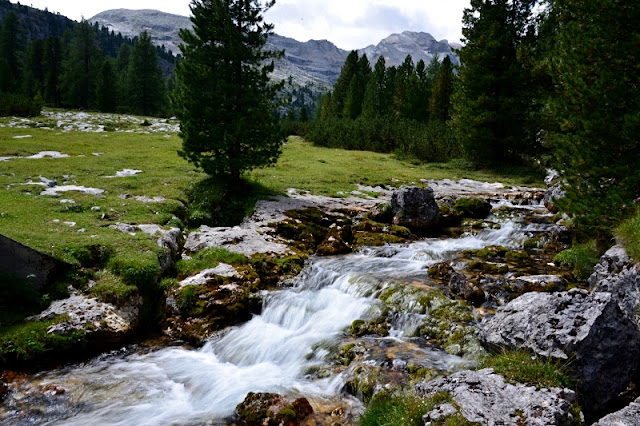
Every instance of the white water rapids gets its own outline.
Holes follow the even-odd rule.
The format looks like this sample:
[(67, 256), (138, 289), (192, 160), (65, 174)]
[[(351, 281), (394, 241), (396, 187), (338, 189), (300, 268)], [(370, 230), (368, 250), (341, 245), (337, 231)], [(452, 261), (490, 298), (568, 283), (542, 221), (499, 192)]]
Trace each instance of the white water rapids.
[[(429, 239), (411, 244), (368, 248), (352, 255), (312, 259), (293, 287), (270, 293), (266, 296), (262, 314), (197, 350), (167, 348), (144, 354), (102, 356), (88, 363), (42, 374), (37, 378), (40, 385), (54, 384), (65, 389), (73, 408), (63, 414), (48, 418), (45, 424), (82, 425), (178, 425), (224, 422), (249, 392), (272, 392), (318, 399), (339, 396), (345, 380), (340, 374), (324, 379), (314, 378), (309, 372), (314, 368), (328, 365), (328, 348), (336, 344), (354, 320), (365, 317), (375, 300), (375, 294), (387, 281), (426, 276), (426, 267), (451, 257), (460, 250), (481, 248), (490, 245), (518, 246), (524, 237), (521, 225), (507, 220), (498, 230), (484, 230), (477, 234), (454, 239)], [(442, 352), (438, 362), (449, 368), (461, 359), (450, 356)], [(401, 332), (393, 335), (402, 338)]]

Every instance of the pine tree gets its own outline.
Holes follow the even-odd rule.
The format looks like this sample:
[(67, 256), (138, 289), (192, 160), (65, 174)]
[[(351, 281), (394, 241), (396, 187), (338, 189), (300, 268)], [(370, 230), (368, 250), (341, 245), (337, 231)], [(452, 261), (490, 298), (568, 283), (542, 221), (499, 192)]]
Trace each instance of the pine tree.
[(441, 68), (432, 87), (430, 102), (430, 118), (433, 119), (443, 121), (448, 121), (450, 117), (451, 96), (453, 92), (454, 75), (453, 72), (453, 64), (448, 56), (443, 59)]
[(23, 46), (22, 33), (18, 16), (14, 11), (10, 11), (3, 18), (0, 34), (0, 92), (10, 93), (14, 93), (19, 90), (21, 81), (21, 72), (22, 68), (21, 57), (23, 53)]
[(386, 63), (384, 56), (380, 56), (375, 65), (366, 88), (363, 103), (363, 115), (368, 118), (379, 116), (385, 116), (388, 112), (388, 106), (389, 102), (385, 95), (386, 87)]
[(50, 105), (57, 107), (59, 107), (61, 103), (61, 97), (59, 85), (62, 63), (62, 48), (60, 38), (56, 36), (57, 37), (51, 37), (46, 40), (44, 45), (43, 60), (44, 73), (43, 94), (45, 102)]
[(120, 46), (117, 53), (115, 71), (118, 81), (117, 104), (121, 109), (126, 110), (129, 105), (128, 73), (129, 65), (131, 54), (131, 46), (127, 43), (123, 42)]
[(344, 106), (343, 117), (353, 119), (357, 118), (362, 112), (363, 103), (366, 87), (372, 71), (371, 72), (370, 64), (366, 55), (363, 55), (358, 61), (356, 71), (352, 77), (347, 94)]
[(165, 89), (161, 71), (158, 66), (157, 53), (155, 48), (152, 43), (150, 35), (145, 30), (135, 39), (133, 48), (130, 56), (127, 79), (128, 106), (133, 113), (144, 115), (151, 115), (160, 112), (164, 99), (165, 93)]
[(210, 175), (221, 178), (228, 184), (238, 183), (243, 172), (258, 167), (273, 164), (279, 156), (284, 139), (280, 129), (279, 119), (274, 113), (277, 106), (276, 95), (285, 83), (271, 84), (269, 76), (274, 67), (273, 62), (266, 62), (282, 56), (282, 52), (264, 51), (267, 38), (272, 34), (273, 26), (263, 22), (262, 13), (274, 5), (275, 1), (269, 1), (262, 5), (258, 0), (193, 0), (191, 4), (193, 30), (181, 30), (180, 35), (182, 40), (181, 49), (183, 56), (176, 69), (178, 83), (174, 104), (176, 114), (181, 121), (182, 155)]
[(115, 112), (117, 104), (117, 88), (116, 77), (112, 63), (112, 58), (105, 58), (100, 70), (97, 80), (96, 89), (96, 105), (99, 110), (105, 112)]
[(70, 49), (67, 58), (63, 63), (64, 71), (61, 82), (64, 88), (64, 99), (67, 106), (87, 109), (93, 105), (95, 97), (95, 87), (98, 70), (102, 60), (102, 53), (99, 49), (96, 43), (96, 34), (92, 25), (84, 21), (74, 27), (73, 37), (70, 43)]
[(44, 68), (43, 64), (44, 46), (44, 41), (40, 39), (30, 40), (27, 46), (26, 54), (24, 63), (23, 78), (23, 87), (22, 92), (30, 98), (34, 98), (39, 93), (42, 97), (44, 81)]
[(330, 115), (333, 116), (342, 117), (345, 110), (345, 104), (351, 84), (351, 82), (358, 69), (358, 62), (359, 58), (358, 54), (355, 50), (350, 52), (346, 59), (345, 64), (342, 66), (340, 75), (334, 87), (332, 95), (332, 106)]
[(464, 10), (463, 33), (466, 43), (459, 51), (461, 64), (453, 104), (452, 122), (468, 159), (482, 165), (502, 164), (506, 161), (520, 161), (521, 155), (534, 150), (535, 139), (528, 137), (526, 124), (531, 104), (527, 86), (529, 76), (518, 61), (517, 51), (529, 29), (533, 0), (471, 0), (471, 7)]
[(413, 109), (413, 105), (412, 103), (414, 90), (416, 82), (415, 70), (412, 57), (408, 54), (403, 63), (398, 67), (394, 85), (393, 100), (393, 109), (394, 115), (398, 118), (411, 118)]
[(640, 3), (634, 0), (609, 1), (605, 0), (582, 1), (576, 0), (552, 0), (551, 6), (559, 22), (555, 48), (551, 56), (551, 70), (557, 92), (550, 104), (550, 112), (557, 122), (557, 129), (552, 136), (557, 168), (566, 180), (566, 199), (559, 201), (565, 211), (576, 215), (576, 222), (582, 224), (591, 237), (606, 230), (629, 210), (640, 194), (640, 85), (640, 73), (638, 67), (640, 63)]

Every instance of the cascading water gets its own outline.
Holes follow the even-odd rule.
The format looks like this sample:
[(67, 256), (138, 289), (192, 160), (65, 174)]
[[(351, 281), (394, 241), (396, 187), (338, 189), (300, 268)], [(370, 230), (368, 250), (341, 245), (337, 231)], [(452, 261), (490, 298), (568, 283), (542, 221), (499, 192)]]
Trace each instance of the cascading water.
[[(522, 238), (522, 227), (511, 221), (505, 221), (498, 230), (489, 230), (455, 239), (430, 239), (407, 245), (397, 245), (364, 249), (357, 253), (338, 257), (313, 259), (298, 278), (295, 287), (271, 293), (265, 299), (263, 311), (247, 323), (208, 343), (200, 349), (167, 348), (144, 354), (103, 356), (87, 364), (41, 374), (34, 379), (40, 385), (54, 384), (64, 388), (68, 404), (30, 418), (33, 423), (76, 425), (96, 424), (123, 425), (195, 424), (223, 422), (249, 392), (273, 392), (319, 399), (337, 396), (343, 387), (342, 375), (319, 379), (308, 373), (315, 368), (328, 365), (327, 348), (338, 343), (345, 330), (356, 319), (363, 318), (376, 302), (375, 295), (388, 281), (425, 279), (425, 268), (436, 262), (449, 259), (457, 252), (497, 244), (515, 247)], [(433, 357), (433, 369), (446, 369), (463, 360), (433, 350), (423, 353), (423, 358)], [(6, 416), (7, 424), (25, 424), (25, 418)], [(389, 339), (403, 339), (403, 332), (396, 330)], [(410, 318), (399, 319), (403, 327), (411, 327)]]

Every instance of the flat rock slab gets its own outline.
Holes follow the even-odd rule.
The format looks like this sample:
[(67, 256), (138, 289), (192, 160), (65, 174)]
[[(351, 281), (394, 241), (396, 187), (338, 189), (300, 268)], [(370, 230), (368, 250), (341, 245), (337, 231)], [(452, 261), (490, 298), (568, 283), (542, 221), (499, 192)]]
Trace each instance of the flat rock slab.
[(69, 317), (66, 321), (50, 326), (47, 333), (64, 334), (74, 330), (81, 330), (90, 333), (100, 332), (118, 335), (130, 332), (137, 321), (139, 308), (142, 302), (139, 297), (134, 298), (129, 306), (121, 308), (88, 297), (77, 292), (66, 299), (54, 301), (47, 309), (40, 314), (30, 318), (33, 319), (51, 319), (65, 314)]
[(480, 337), (485, 344), (502, 348), (527, 348), (540, 355), (569, 361), (578, 377), (582, 403), (594, 410), (604, 408), (609, 401), (626, 388), (635, 371), (640, 353), (640, 335), (634, 323), (619, 309), (616, 296), (606, 292), (597, 292), (590, 294), (584, 290), (573, 289), (567, 292), (549, 293), (528, 293), (499, 308), (494, 316), (485, 323)]
[(191, 277), (189, 277), (179, 283), (180, 287), (185, 287), (191, 285), (201, 285), (206, 284), (208, 280), (216, 276), (229, 277), (235, 277), (239, 276), (237, 270), (230, 265), (224, 263), (220, 263), (219, 265), (214, 268), (204, 270), (196, 275)]
[(592, 425), (595, 426), (636, 426), (640, 424), (640, 398), (638, 398), (628, 406), (619, 411), (610, 414), (601, 419)]
[(201, 226), (197, 232), (191, 233), (188, 237), (184, 247), (186, 251), (196, 252), (209, 247), (221, 247), (233, 252), (249, 256), (256, 254), (274, 253), (275, 254), (285, 254), (288, 250), (288, 246), (282, 243), (276, 242), (275, 238), (265, 234), (260, 234), (254, 229), (244, 229), (240, 227), (219, 227), (213, 228), (205, 226)]
[(491, 426), (496, 425), (556, 425), (571, 424), (573, 420), (572, 405), (576, 400), (576, 394), (572, 390), (556, 388), (546, 389), (537, 389), (533, 386), (506, 383), (503, 377), (497, 374), (490, 368), (477, 371), (460, 371), (449, 376), (416, 385), (417, 394), (424, 397), (430, 397), (439, 392), (445, 392), (451, 395), (459, 410), (453, 404), (443, 403), (425, 416), (425, 424), (459, 413), (469, 421)]

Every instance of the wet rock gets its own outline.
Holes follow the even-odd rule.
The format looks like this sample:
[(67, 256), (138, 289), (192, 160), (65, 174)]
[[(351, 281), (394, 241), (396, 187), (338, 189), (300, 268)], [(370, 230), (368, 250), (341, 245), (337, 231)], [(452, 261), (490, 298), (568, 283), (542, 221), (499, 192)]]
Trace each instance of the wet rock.
[(458, 414), (468, 421), (486, 425), (558, 425), (573, 424), (572, 405), (576, 400), (576, 395), (572, 390), (555, 388), (549, 389), (537, 389), (532, 386), (506, 383), (503, 377), (494, 373), (491, 368), (477, 371), (460, 371), (449, 376), (416, 385), (416, 394), (425, 397), (431, 397), (438, 393), (444, 392), (450, 395), (454, 404), (444, 401), (424, 417), (425, 424)]
[(492, 208), (491, 204), (485, 199), (477, 198), (459, 197), (451, 209), (458, 215), (465, 218), (480, 219), (486, 218), (490, 213)]
[(392, 207), (388, 202), (384, 204), (378, 204), (372, 207), (370, 211), (368, 212), (367, 216), (373, 221), (381, 223), (392, 223), (394, 215)]
[(640, 334), (635, 325), (619, 308), (615, 296), (610, 293), (598, 292), (591, 294), (583, 290), (574, 289), (567, 292), (553, 293), (528, 293), (499, 308), (494, 316), (485, 323), (480, 337), (486, 344), (501, 348), (528, 348), (541, 355), (569, 361), (579, 380), (578, 388), (583, 403), (591, 410), (603, 409), (617, 394), (625, 389), (636, 369), (637, 359), (640, 354)]
[(628, 406), (616, 412), (610, 414), (604, 417), (592, 425), (595, 426), (636, 426), (640, 421), (640, 398), (638, 398)]
[(475, 306), (481, 305), (485, 300), (485, 295), (483, 289), (479, 286), (477, 282), (469, 281), (464, 274), (456, 273), (454, 271), (447, 286), (452, 296), (468, 301)]
[(352, 248), (349, 243), (353, 240), (353, 235), (351, 226), (347, 225), (342, 226), (334, 226), (329, 229), (325, 238), (316, 250), (316, 254), (322, 256), (326, 256), (351, 253), (352, 252)]
[(560, 291), (564, 289), (565, 285), (564, 279), (562, 277), (555, 275), (532, 275), (530, 276), (520, 276), (515, 279), (514, 287), (518, 292), (523, 293), (533, 291)]
[(245, 400), (236, 407), (236, 412), (238, 419), (248, 426), (265, 426), (296, 425), (313, 413), (313, 409), (306, 398), (300, 398), (293, 400), (286, 398), (281, 395), (270, 393), (255, 393), (251, 392), (246, 396)]
[(560, 179), (560, 176), (558, 172), (554, 170), (549, 170), (547, 176), (544, 181), (548, 188), (544, 193), (543, 198), (543, 204), (550, 212), (554, 213), (558, 213), (558, 208), (554, 201), (561, 199), (565, 197), (565, 192), (563, 189), (563, 183)]
[(629, 258), (624, 248), (620, 245), (616, 245), (606, 252), (595, 267), (594, 272), (589, 278), (589, 282), (590, 286), (594, 292), (609, 292), (614, 294), (622, 311), (640, 327), (640, 273), (638, 265)]
[(445, 281), (449, 281), (454, 271), (450, 263), (446, 262), (442, 262), (432, 265), (428, 270), (428, 276), (431, 278), (440, 280)]
[(413, 232), (420, 233), (424, 233), (434, 229), (437, 225), (439, 221), (439, 209), (434, 197), (434, 191), (430, 188), (406, 187), (402, 187), (393, 193), (391, 202), (394, 215), (394, 224), (409, 228)]
[(3, 382), (5, 381), (0, 381), (0, 402), (4, 400), (9, 393), (9, 388), (6, 383)]

